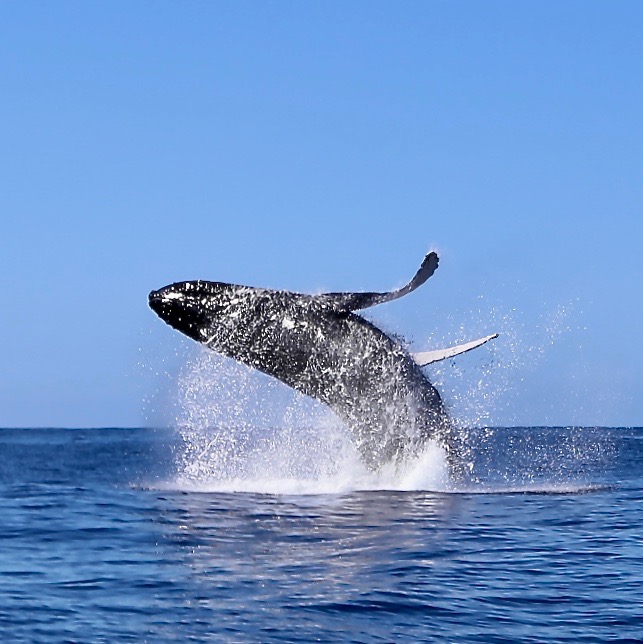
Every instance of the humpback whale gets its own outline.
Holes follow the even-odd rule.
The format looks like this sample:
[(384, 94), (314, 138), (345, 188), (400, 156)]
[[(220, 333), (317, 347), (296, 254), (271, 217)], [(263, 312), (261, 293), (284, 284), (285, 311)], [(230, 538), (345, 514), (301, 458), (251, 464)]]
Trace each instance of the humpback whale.
[(199, 280), (173, 283), (149, 294), (149, 305), (158, 316), (175, 329), (212, 350), (271, 376), (300, 392), (329, 406), (351, 431), (354, 442), (368, 468), (376, 470), (386, 463), (397, 463), (418, 453), (431, 438), (445, 448), (452, 464), (460, 451), (457, 430), (449, 416), (439, 393), (421, 369), (425, 365), (469, 351), (494, 338), (496, 334), (457, 346), (413, 355), (401, 343), (355, 312), (405, 296), (426, 282), (438, 266), (438, 254), (430, 252), (411, 281), (402, 288), (387, 292), (340, 292), (315, 295)]

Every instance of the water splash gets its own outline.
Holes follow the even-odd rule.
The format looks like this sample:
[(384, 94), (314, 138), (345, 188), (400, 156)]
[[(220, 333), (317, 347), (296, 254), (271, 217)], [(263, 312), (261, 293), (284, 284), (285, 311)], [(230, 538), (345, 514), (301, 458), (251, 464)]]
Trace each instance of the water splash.
[(523, 410), (515, 403), (527, 378), (538, 369), (554, 346), (564, 338), (580, 331), (578, 301), (556, 306), (542, 312), (538, 318), (526, 320), (519, 310), (491, 306), (481, 297), (479, 308), (458, 315), (469, 323), (457, 325), (447, 318), (447, 331), (439, 338), (432, 338), (424, 344), (430, 346), (449, 346), (492, 331), (499, 332), (499, 338), (477, 351), (428, 367), (427, 372), (447, 401), (450, 413), (460, 430), (464, 445), (464, 458), (468, 465), (469, 480), (457, 486), (459, 491), (570, 491), (596, 488), (591, 478), (599, 475), (614, 457), (614, 446), (605, 434), (599, 435), (590, 428), (560, 427), (548, 432), (546, 428), (502, 429), (503, 421), (510, 417), (515, 425)]
[(449, 481), (445, 454), (441, 448), (431, 445), (417, 458), (401, 466), (390, 466), (374, 474), (365, 467), (345, 427), (327, 407), (292, 390), (275, 380), (201, 347), (196, 347), (192, 356), (184, 365), (178, 378), (177, 397), (174, 405), (175, 423), (183, 443), (178, 451), (176, 487), (188, 490), (312, 494), (342, 493), (354, 490), (397, 489), (445, 489)]
[(450, 404), (451, 414), (461, 427), (476, 427), (499, 424), (498, 419), (512, 417), (514, 422), (520, 422), (520, 410), (512, 409), (514, 401), (512, 394), (519, 390), (526, 374), (534, 371), (543, 360), (552, 346), (563, 336), (577, 330), (572, 321), (574, 310), (573, 303), (557, 306), (552, 310), (543, 312), (538, 319), (527, 321), (517, 309), (504, 310), (496, 306), (487, 305), (481, 297), (480, 308), (458, 315), (469, 322), (456, 324), (452, 319), (446, 317), (446, 330), (440, 335), (436, 334), (425, 342), (425, 346), (448, 346), (462, 343), (491, 332), (497, 332), (500, 336), (481, 349), (448, 361), (444, 361), (428, 367), (427, 373)]
[(173, 421), (182, 441), (177, 453), (177, 476), (170, 486), (181, 490), (289, 494), (335, 494), (361, 490), (425, 490), (445, 492), (505, 492), (528, 491), (567, 492), (593, 488), (579, 463), (589, 460), (594, 465), (606, 457), (610, 446), (594, 444), (581, 433), (568, 431), (556, 445), (535, 434), (529, 439), (504, 435), (490, 427), (498, 410), (510, 403), (508, 392), (520, 386), (521, 370), (538, 362), (555, 339), (570, 329), (568, 308), (560, 307), (539, 321), (537, 334), (529, 334), (516, 312), (491, 308), (478, 315), (464, 316), (477, 321), (480, 330), (459, 325), (439, 340), (432, 339), (429, 346), (444, 346), (464, 341), (491, 328), (500, 332), (502, 339), (477, 352), (475, 362), (466, 357), (438, 364), (430, 370), (429, 376), (443, 392), (468, 444), (468, 475), (466, 481), (451, 482), (444, 451), (430, 442), (421, 455), (401, 465), (390, 465), (373, 474), (363, 465), (347, 430), (329, 408), (295, 392), (278, 381), (197, 345), (192, 348), (176, 379), (176, 396), (172, 404)]

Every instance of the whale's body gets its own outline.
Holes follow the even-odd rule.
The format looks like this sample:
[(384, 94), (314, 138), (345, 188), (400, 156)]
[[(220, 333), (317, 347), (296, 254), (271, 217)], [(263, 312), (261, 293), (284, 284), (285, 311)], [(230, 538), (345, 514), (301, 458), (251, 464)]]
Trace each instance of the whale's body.
[[(437, 266), (437, 255), (430, 253), (412, 282), (402, 289), (388, 293), (338, 293), (310, 295), (198, 280), (172, 284), (149, 294), (150, 307), (169, 325), (213, 350), (276, 378), (296, 390), (329, 406), (351, 429), (355, 443), (367, 465), (373, 469), (416, 453), (432, 438), (454, 454), (457, 436), (439, 393), (422, 371), (421, 366), (402, 345), (353, 311), (403, 296), (425, 282)], [(423, 364), (433, 361), (428, 354), (423, 354)], [(477, 346), (488, 338), (470, 345)]]

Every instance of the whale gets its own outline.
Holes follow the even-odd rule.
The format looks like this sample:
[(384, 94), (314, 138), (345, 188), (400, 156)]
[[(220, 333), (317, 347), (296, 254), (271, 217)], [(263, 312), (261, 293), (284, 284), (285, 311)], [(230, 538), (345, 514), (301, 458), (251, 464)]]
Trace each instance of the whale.
[(463, 452), (458, 430), (449, 414), (440, 394), (422, 369), (427, 365), (465, 353), (495, 338), (495, 334), (452, 347), (412, 354), (398, 338), (386, 333), (356, 312), (404, 297), (426, 282), (439, 266), (436, 252), (429, 252), (412, 279), (404, 287), (386, 292), (337, 292), (309, 294), (201, 280), (176, 282), (148, 294), (149, 307), (168, 325), (211, 350), (275, 378), (295, 390), (328, 406), (348, 428), (353, 442), (366, 466), (374, 472), (391, 463), (397, 465), (418, 454), (432, 441), (443, 447), (453, 468)]

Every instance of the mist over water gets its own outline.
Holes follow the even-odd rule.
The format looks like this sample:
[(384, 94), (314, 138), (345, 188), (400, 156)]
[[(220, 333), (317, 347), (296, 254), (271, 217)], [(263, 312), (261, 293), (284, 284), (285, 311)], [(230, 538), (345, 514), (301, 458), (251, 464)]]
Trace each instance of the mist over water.
[[(176, 452), (176, 476), (166, 486), (191, 491), (254, 492), (273, 494), (334, 494), (362, 490), (422, 490), (446, 492), (580, 491), (600, 487), (601, 473), (613, 457), (613, 447), (605, 435), (579, 428), (540, 428), (492, 429), (497, 409), (511, 399), (510, 392), (520, 385), (521, 370), (539, 360), (559, 335), (569, 330), (568, 310), (562, 306), (542, 321), (536, 345), (524, 343), (524, 330), (511, 313), (503, 316), (496, 310), (486, 311), (484, 326), (475, 332), (500, 331), (501, 338), (471, 353), (427, 368), (429, 378), (441, 392), (465, 442), (465, 479), (451, 480), (444, 450), (430, 441), (420, 455), (400, 465), (391, 465), (374, 474), (365, 467), (351, 440), (350, 430), (325, 406), (294, 391), (275, 380), (200, 346), (195, 346), (178, 374), (172, 406), (173, 423), (181, 439)], [(476, 336), (461, 325), (442, 338), (430, 340), (429, 346), (449, 346)]]

